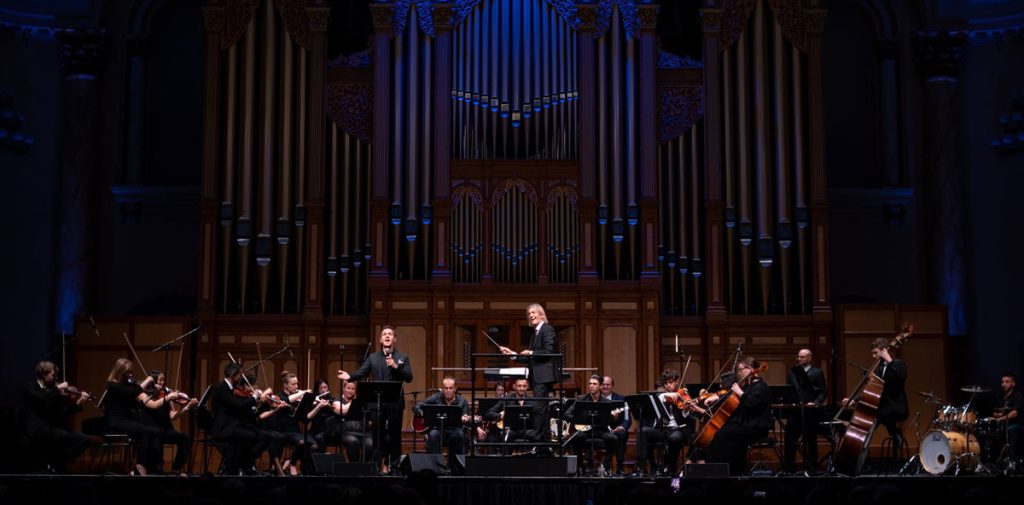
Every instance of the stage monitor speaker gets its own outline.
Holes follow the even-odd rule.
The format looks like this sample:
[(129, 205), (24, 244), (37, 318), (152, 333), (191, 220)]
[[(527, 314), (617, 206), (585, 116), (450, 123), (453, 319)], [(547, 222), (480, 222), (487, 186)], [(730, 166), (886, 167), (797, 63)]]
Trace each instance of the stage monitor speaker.
[(525, 457), (478, 456), (466, 458), (465, 476), (534, 476), (563, 477), (569, 475), (575, 475), (577, 463), (576, 456), (552, 457)]
[(400, 469), (404, 475), (409, 475), (419, 472), (431, 472), (437, 475), (449, 475), (449, 469), (442, 454), (411, 453), (407, 455), (403, 455), (400, 464)]
[(729, 465), (726, 463), (707, 463), (703, 464), (684, 464), (684, 473), (685, 477), (689, 478), (693, 477), (698, 478), (708, 478), (729, 477)]
[(326, 475), (349, 476), (364, 476), (375, 475), (373, 463), (347, 462), (345, 456), (341, 454), (317, 454), (315, 453), (311, 455), (313, 459), (315, 473)]

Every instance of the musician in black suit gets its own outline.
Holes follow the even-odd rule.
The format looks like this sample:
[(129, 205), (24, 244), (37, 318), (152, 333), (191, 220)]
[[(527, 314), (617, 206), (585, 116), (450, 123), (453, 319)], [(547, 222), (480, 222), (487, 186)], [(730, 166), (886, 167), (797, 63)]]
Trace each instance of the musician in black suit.
[[(623, 463), (625, 456), (625, 452), (632, 420), (627, 405), (621, 417), (620, 415), (618, 426), (612, 426), (611, 432), (618, 438), (618, 449), (616, 453), (616, 461), (618, 465), (614, 474), (620, 476), (624, 474)], [(614, 385), (614, 379), (610, 376), (606, 375), (602, 377), (601, 390), (601, 395), (611, 401), (618, 401), (625, 402), (625, 397), (613, 391)], [(604, 464), (607, 469), (611, 472), (611, 451), (607, 451), (606, 454)]]
[[(368, 375), (372, 381), (390, 381), (410, 383), (413, 379), (413, 374), (409, 356), (395, 348), (398, 338), (392, 326), (383, 326), (380, 336), (381, 351), (371, 353), (355, 372), (349, 373), (343, 370), (338, 370), (338, 378), (342, 380), (359, 380)], [(387, 467), (383, 473), (389, 473), (391, 467), (396, 467), (401, 457), (401, 447), (402, 422), (404, 411), (404, 390), (396, 403), (382, 405), (381, 419), (385, 422), (381, 446)]]
[[(444, 427), (444, 439), (449, 448), (449, 458), (454, 454), (465, 454), (466, 437), (463, 428), (463, 424), (468, 424), (471, 420), (469, 403), (457, 393), (456, 380), (450, 376), (446, 376), (442, 381), (442, 386), (441, 390), (426, 398), (415, 405), (414, 413), (419, 416), (423, 415), (423, 406), (430, 405), (458, 406), (461, 410), (461, 419), (457, 421), (453, 420)], [(437, 427), (431, 427), (427, 434), (427, 453), (440, 454), (442, 450), (441, 430)]]
[(803, 462), (805, 472), (814, 472), (817, 461), (817, 439), (818, 427), (821, 417), (821, 407), (825, 404), (827, 392), (825, 379), (822, 369), (812, 366), (813, 354), (810, 349), (799, 349), (796, 365), (789, 370), (787, 382), (795, 388), (800, 404), (799, 408), (793, 408), (788, 412), (784, 433), (785, 437), (783, 471), (791, 473), (795, 471), (796, 448), (802, 434), (804, 442)]
[[(553, 389), (553, 385), (558, 382), (556, 362), (548, 357), (534, 357), (535, 354), (555, 354), (557, 350), (557, 334), (554, 328), (548, 321), (543, 307), (538, 304), (532, 304), (527, 307), (526, 315), (529, 325), (534, 329), (529, 348), (518, 353), (505, 346), (499, 347), (500, 352), (510, 356), (514, 360), (528, 364), (530, 386), (536, 398), (545, 398), (550, 396)], [(534, 413), (534, 430), (539, 438), (548, 432), (549, 418), (548, 405), (544, 402), (536, 402)]]
[[(617, 452), (618, 448), (618, 438), (610, 431), (608, 426), (594, 426), (586, 425), (582, 426), (576, 425), (577, 431), (572, 438), (573, 447), (577, 454), (583, 456), (589, 449), (592, 439), (600, 439), (604, 441), (606, 453)], [(602, 403), (612, 402), (600, 394), (600, 388), (602, 377), (598, 375), (592, 375), (588, 382), (588, 392), (577, 397), (575, 403), (564, 413), (564, 419), (570, 422), (574, 420), (575, 410), (578, 406), (593, 402)], [(614, 414), (616, 420), (621, 418), (622, 412)], [(596, 470), (596, 462), (592, 461), (592, 470)], [(589, 458), (593, 460), (592, 453)]]
[[(716, 433), (710, 444), (708, 461), (729, 463), (731, 475), (740, 475), (745, 471), (747, 446), (752, 443), (767, 437), (771, 427), (772, 419), (770, 410), (771, 394), (769, 387), (759, 376), (760, 362), (749, 356), (740, 361), (737, 366), (736, 380), (730, 388), (732, 394), (739, 398), (739, 403), (735, 410), (722, 427)], [(708, 406), (719, 400), (718, 395), (712, 395), (704, 401)]]
[(41, 361), (35, 369), (37, 379), (25, 385), (22, 390), (23, 398), (22, 421), (27, 438), (33, 445), (43, 447), (44, 459), (54, 471), (63, 473), (71, 462), (87, 449), (90, 443), (89, 436), (69, 430), (69, 422), (72, 415), (82, 410), (81, 404), (90, 397), (87, 393), (81, 393), (76, 399), (66, 393), (70, 389), (67, 382), (56, 383), (58, 368), (53, 362)]
[(256, 424), (257, 391), (243, 389), (242, 366), (235, 363), (228, 363), (224, 369), (224, 380), (215, 386), (211, 394), (211, 410), (213, 417), (210, 433), (214, 438), (226, 441), (228, 445), (222, 467), (223, 472), (228, 475), (237, 475), (241, 470), (250, 471), (257, 456), (265, 450), (267, 445)]
[(909, 414), (908, 402), (905, 390), (905, 384), (907, 377), (907, 367), (903, 361), (892, 357), (888, 350), (891, 341), (885, 338), (878, 338), (873, 341), (871, 345), (872, 358), (882, 360), (875, 372), (884, 381), (884, 385), (878, 406), (877, 422), (885, 427), (889, 435), (893, 440), (892, 447), (896, 455), (903, 442), (903, 436), (898, 423), (907, 419)]
[[(637, 438), (637, 457), (636, 474), (643, 477), (645, 464), (649, 464), (652, 474), (661, 472), (670, 475), (676, 475), (678, 464), (678, 458), (683, 446), (687, 444), (694, 435), (696, 424), (696, 415), (705, 411), (694, 402), (686, 403), (679, 397), (680, 375), (675, 369), (670, 368), (663, 370), (660, 381), (665, 392), (658, 394), (658, 400), (662, 402), (670, 416), (659, 421), (657, 416), (652, 413), (640, 421)], [(667, 450), (663, 456), (664, 460), (660, 466), (654, 461), (653, 452), (654, 447), (664, 441), (667, 445)], [(681, 409), (678, 404), (684, 404)]]

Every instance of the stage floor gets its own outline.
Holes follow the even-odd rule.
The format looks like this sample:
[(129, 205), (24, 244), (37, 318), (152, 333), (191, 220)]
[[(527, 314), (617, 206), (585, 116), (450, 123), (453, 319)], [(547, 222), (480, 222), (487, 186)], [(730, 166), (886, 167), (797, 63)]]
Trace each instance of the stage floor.
[(853, 504), (890, 503), (899, 505), (966, 503), (984, 504), (1019, 503), (1024, 476), (905, 476), (815, 477), (793, 476), (665, 479), (544, 477), (454, 477), (423, 473), (407, 477), (337, 477), (333, 476), (267, 477), (161, 476), (135, 477), (116, 475), (0, 475), (0, 504), (40, 504), (59, 503), (63, 505), (131, 503), (151, 505), (228, 504), (329, 504), (528, 505), (555, 504), (576, 505), (667, 504), (714, 500), (719, 503)]

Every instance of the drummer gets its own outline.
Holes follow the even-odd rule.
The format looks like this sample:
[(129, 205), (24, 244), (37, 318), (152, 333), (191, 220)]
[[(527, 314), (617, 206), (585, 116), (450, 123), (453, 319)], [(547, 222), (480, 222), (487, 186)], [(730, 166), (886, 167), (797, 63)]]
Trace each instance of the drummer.
[(1024, 400), (1024, 395), (1015, 388), (1015, 376), (1007, 371), (1001, 375), (1001, 387), (1003, 391), (1001, 402), (997, 400), (997, 407), (994, 411), (993, 417), (1001, 422), (1006, 422), (1007, 442), (1007, 455), (1012, 462), (1021, 454), (1020, 447), (1020, 418), (1018, 414)]

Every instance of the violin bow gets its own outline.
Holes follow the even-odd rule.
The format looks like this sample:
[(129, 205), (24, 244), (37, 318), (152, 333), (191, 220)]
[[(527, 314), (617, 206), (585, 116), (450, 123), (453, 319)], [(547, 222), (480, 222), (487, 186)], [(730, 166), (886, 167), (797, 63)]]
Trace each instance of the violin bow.
[(143, 364), (140, 358), (136, 352), (133, 345), (128, 337), (127, 333), (123, 331), (123, 336), (131, 351), (136, 360), (140, 367), (140, 373), (148, 374), (147, 370)]

